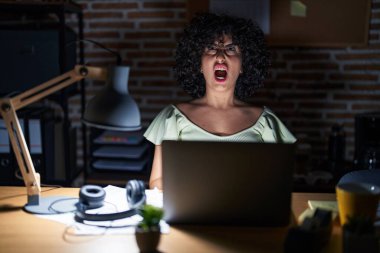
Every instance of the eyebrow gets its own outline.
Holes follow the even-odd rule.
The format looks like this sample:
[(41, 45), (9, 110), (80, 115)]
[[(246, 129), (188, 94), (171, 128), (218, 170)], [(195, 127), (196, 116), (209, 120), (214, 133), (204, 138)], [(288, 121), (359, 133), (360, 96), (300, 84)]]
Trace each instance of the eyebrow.
[[(231, 46), (239, 46), (237, 44), (232, 43), (224, 45), (224, 47)], [(218, 46), (220, 43), (216, 43), (212, 44)]]

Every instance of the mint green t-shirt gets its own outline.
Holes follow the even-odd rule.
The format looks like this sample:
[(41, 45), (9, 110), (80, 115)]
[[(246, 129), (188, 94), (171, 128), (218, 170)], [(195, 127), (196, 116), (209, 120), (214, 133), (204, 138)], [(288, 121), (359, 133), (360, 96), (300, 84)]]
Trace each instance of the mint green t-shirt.
[(297, 140), (274, 113), (266, 107), (264, 107), (263, 111), (255, 124), (241, 131), (231, 135), (225, 136), (221, 136), (213, 134), (205, 130), (193, 123), (174, 105), (169, 105), (162, 110), (156, 117), (145, 132), (144, 135), (148, 140), (156, 145), (160, 145), (163, 140), (195, 140), (220, 141), (243, 142), (268, 142), (293, 143)]

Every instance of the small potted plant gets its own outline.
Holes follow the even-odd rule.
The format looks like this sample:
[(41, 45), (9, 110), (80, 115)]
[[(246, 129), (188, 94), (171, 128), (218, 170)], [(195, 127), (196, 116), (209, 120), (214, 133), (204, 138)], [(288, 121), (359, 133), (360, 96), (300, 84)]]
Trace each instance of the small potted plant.
[(142, 220), (137, 224), (135, 235), (137, 244), (141, 252), (156, 252), (157, 247), (159, 243), (161, 234), (160, 227), (159, 223), (163, 216), (163, 209), (150, 205), (144, 205), (140, 210), (139, 214), (142, 216)]
[(348, 217), (347, 223), (343, 225), (343, 252), (346, 253), (362, 252), (371, 253), (379, 253), (378, 239), (376, 235), (373, 221), (368, 217), (357, 216), (359, 217)]

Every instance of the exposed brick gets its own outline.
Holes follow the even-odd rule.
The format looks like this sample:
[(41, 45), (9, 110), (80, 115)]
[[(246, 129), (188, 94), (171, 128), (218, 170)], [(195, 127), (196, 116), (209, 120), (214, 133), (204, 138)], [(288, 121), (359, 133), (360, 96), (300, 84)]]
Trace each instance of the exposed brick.
[(380, 19), (380, 12), (374, 12), (376, 13), (371, 13), (371, 19)]
[(148, 62), (146, 61), (140, 62), (136, 65), (141, 68), (161, 68), (166, 67), (164, 68), (170, 67), (174, 67), (175, 63), (173, 60), (168, 60), (164, 61), (160, 61)]
[(297, 105), (299, 105), (299, 108), (306, 109), (317, 109), (315, 110), (324, 109), (347, 109), (347, 105), (344, 103), (337, 103), (313, 102), (301, 102)]
[(128, 18), (132, 19), (147, 18), (173, 18), (174, 16), (174, 12), (168, 11), (163, 11), (159, 12), (129, 12), (128, 14)]
[(326, 116), (327, 118), (342, 119), (353, 119), (355, 116), (355, 114), (349, 113), (327, 113)]
[(172, 52), (160, 51), (150, 51), (152, 52), (146, 51), (135, 51), (133, 52), (129, 52), (127, 53), (128, 57), (135, 58), (162, 58), (173, 57), (173, 53)]
[(157, 32), (131, 32), (125, 33), (124, 39), (157, 39), (166, 38), (170, 38), (171, 33), (169, 32), (164, 31), (161, 31)]
[(256, 91), (256, 92), (252, 98), (248, 99), (249, 102), (251, 100), (256, 101), (257, 99), (261, 99), (263, 98), (267, 100), (272, 99), (272, 100), (275, 99), (275, 100), (279, 99), (279, 95), (274, 92), (276, 91), (269, 91), (265, 89), (260, 89)]
[(354, 64), (350, 65), (346, 65), (344, 66), (344, 70), (380, 70), (380, 64)]
[(89, 3), (83, 3), (85, 2), (81, 3), (76, 3), (79, 4), (81, 6), (82, 10), (83, 10), (87, 9), (89, 5), (87, 4)]
[(380, 37), (379, 34), (370, 34), (369, 36), (369, 40), (379, 40)]
[(356, 80), (370, 81), (374, 81), (378, 80), (378, 76), (377, 75), (365, 74), (330, 74), (329, 76), (331, 80), (345, 80), (349, 81)]
[(284, 54), (283, 57), (286, 60), (308, 60), (306, 61), (315, 60), (326, 60), (330, 58), (329, 54), (327, 53), (292, 53), (290, 54)]
[(380, 49), (380, 43), (372, 43), (368, 45), (367, 48), (367, 49), (374, 50)]
[(321, 90), (341, 90), (345, 87), (344, 83), (299, 83), (295, 85), (296, 90), (297, 89), (304, 89)]
[(89, 27), (92, 28), (132, 28), (134, 27), (134, 23), (132, 22), (107, 22), (103, 21), (105, 22), (93, 22), (89, 23)]
[(380, 104), (365, 104), (359, 103), (357, 104), (352, 104), (352, 109), (355, 110), (366, 110), (379, 111), (380, 109)]
[(380, 53), (359, 53), (357, 54), (337, 54), (336, 57), (337, 60), (355, 60), (372, 59), (379, 59), (380, 57)]
[(133, 92), (134, 96), (144, 96), (148, 95), (153, 96), (165, 96), (170, 95), (173, 93), (169, 90), (163, 90), (151, 89), (147, 90), (139, 89), (133, 89)]
[[(295, 108), (295, 104), (291, 102), (285, 102), (277, 103), (273, 101), (269, 101), (264, 105), (268, 107), (273, 111), (276, 112), (280, 117), (281, 113), (280, 111), (285, 110), (293, 109)], [(259, 106), (263, 106), (261, 105), (256, 105)]]
[(322, 92), (318, 91), (320, 92), (308, 93), (304, 92), (300, 93), (282, 94), (281, 97), (281, 98), (285, 100), (293, 99), (308, 100), (306, 99), (312, 100), (316, 99), (318, 100), (325, 99), (327, 98), (327, 94), (326, 92)]
[(114, 59), (109, 58), (111, 59), (103, 59), (99, 60), (95, 59), (92, 59), (90, 63), (91, 63), (92, 66), (105, 67), (105, 66), (114, 65), (116, 64), (116, 58)]
[(295, 110), (293, 116), (298, 117), (296, 118), (311, 119), (318, 119), (322, 118), (322, 113), (318, 112), (309, 112), (298, 110), (296, 112)]
[(190, 97), (191, 96), (182, 90), (180, 90), (176, 92), (176, 96), (180, 98), (185, 98), (189, 99)]
[(134, 61), (130, 59), (126, 59), (124, 56), (123, 59), (122, 64), (127, 66), (131, 66), (134, 65)]
[(358, 100), (376, 101), (379, 101), (380, 99), (380, 95), (374, 94), (334, 94), (334, 99), (341, 100), (353, 101)]
[(182, 28), (185, 26), (185, 22), (177, 21), (166, 21), (164, 22), (141, 22), (140, 24), (140, 28), (145, 29), (155, 29), (162, 28), (166, 29), (173, 28)]
[(178, 15), (179, 18), (185, 19), (187, 17), (187, 13), (185, 12), (179, 12)]
[(168, 99), (156, 98), (150, 97), (152, 98), (148, 98), (147, 101), (150, 104), (154, 104), (166, 106), (170, 104), (175, 104), (179, 102), (177, 99)]
[(166, 70), (134, 70), (132, 71), (131, 72), (131, 77), (169, 77), (169, 74), (170, 72)]
[(267, 80), (269, 81), (265, 81), (264, 86), (267, 89), (289, 89), (293, 87), (294, 86), (292, 82), (287, 82), (277, 81), (271, 81)]
[(369, 28), (370, 30), (374, 30), (375, 31), (380, 29), (380, 24), (378, 23), (374, 23), (376, 24), (370, 24)]
[(128, 3), (124, 2), (125, 3), (114, 3), (110, 2), (112, 3), (92, 3), (92, 8), (95, 9), (107, 10), (110, 9), (119, 9), (117, 10), (124, 9), (134, 9), (138, 8), (138, 4), (135, 2)]
[(147, 42), (149, 43), (144, 43), (143, 46), (145, 48), (162, 48), (175, 49), (176, 45), (176, 43), (174, 42)]
[(372, 10), (380, 9), (380, 2), (373, 2), (372, 0), (371, 7)]
[(85, 58), (110, 58), (115, 56), (109, 52), (103, 51), (105, 52), (101, 51), (103, 52), (85, 52)]
[(174, 38), (175, 36), (176, 41), (180, 39), (183, 35), (183, 34), (182, 30), (181, 32), (176, 32)]
[(296, 63), (292, 65), (292, 69), (297, 70), (335, 70), (339, 69), (339, 65), (334, 63)]
[(93, 38), (119, 38), (120, 36), (119, 32), (112, 32), (106, 31), (100, 32), (101, 31), (97, 32), (89, 32), (84, 34), (84, 36), (86, 39)]
[(93, 19), (110, 18), (119, 18), (119, 19), (123, 17), (123, 13), (119, 12), (85, 12), (84, 15), (84, 19)]
[(360, 84), (359, 86), (358, 84), (356, 85), (353, 84), (348, 87), (352, 90), (359, 91), (375, 91), (380, 90), (380, 86), (379, 84), (365, 85)]
[(292, 125), (295, 129), (295, 127), (306, 128), (323, 128), (330, 127), (330, 123), (329, 123), (325, 121), (318, 120), (318, 121), (294, 120), (292, 121)]
[(179, 2), (174, 2), (168, 1), (166, 2), (145, 2), (143, 5), (144, 8), (163, 8), (167, 9), (174, 8), (185, 8), (187, 4)]
[(106, 43), (101, 43), (108, 48), (113, 49), (137, 49), (139, 48), (139, 44), (138, 43), (120, 42), (104, 42)]
[(322, 73), (280, 73), (277, 75), (277, 79), (283, 79), (304, 80), (308, 80), (319, 81), (324, 79), (324, 74)]
[(177, 83), (175, 81), (171, 80), (165, 80), (159, 79), (161, 80), (155, 80), (143, 81), (142, 84), (143, 87), (153, 87), (151, 86), (160, 87), (173, 87), (177, 86)]
[(286, 62), (272, 62), (270, 68), (273, 69), (277, 69), (286, 68), (287, 65)]

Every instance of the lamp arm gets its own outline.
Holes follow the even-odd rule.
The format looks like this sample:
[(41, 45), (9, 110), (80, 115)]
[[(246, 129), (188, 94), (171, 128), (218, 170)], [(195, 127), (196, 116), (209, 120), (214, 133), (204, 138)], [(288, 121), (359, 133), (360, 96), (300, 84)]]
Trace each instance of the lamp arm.
[(38, 205), (41, 190), (40, 183), (40, 177), (39, 173), (36, 173), (26, 141), (17, 116), (16, 111), (53, 93), (69, 86), (85, 78), (105, 80), (107, 72), (104, 68), (94, 67), (89, 67), (80, 65), (76, 65), (74, 69), (65, 73), (46, 82), (36, 86), (14, 97), (0, 99), (0, 111), (6, 126), (17, 161), (19, 167), (21, 171), (24, 182), (27, 189), (28, 200), (28, 204), (33, 205)]

